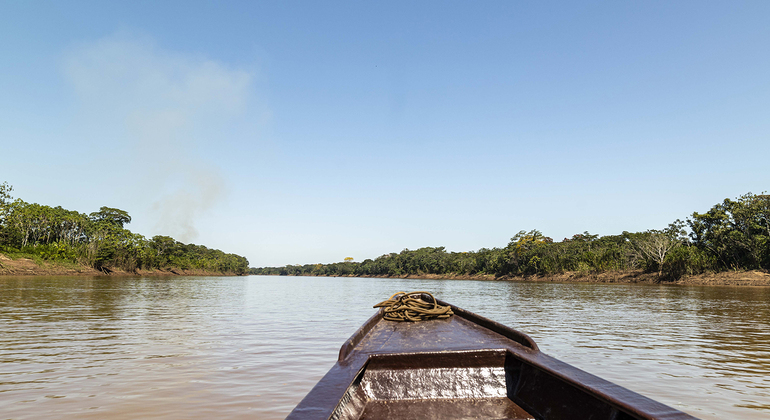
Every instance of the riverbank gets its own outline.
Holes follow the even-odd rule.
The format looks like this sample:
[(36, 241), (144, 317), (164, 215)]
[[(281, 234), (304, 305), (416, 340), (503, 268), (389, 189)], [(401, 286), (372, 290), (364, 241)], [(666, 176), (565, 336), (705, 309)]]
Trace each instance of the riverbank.
[(566, 283), (604, 283), (627, 284), (666, 284), (722, 286), (770, 286), (770, 273), (758, 270), (746, 271), (735, 271), (703, 274), (683, 277), (679, 280), (670, 282), (666, 281), (660, 282), (657, 273), (646, 273), (640, 270), (632, 270), (628, 271), (612, 271), (600, 273), (570, 272), (560, 274), (543, 276), (500, 276), (480, 274), (476, 275), (436, 274), (415, 274), (397, 276), (391, 275), (381, 275), (361, 276), (349, 275), (343, 277), (361, 277), (384, 278), (415, 279), (477, 280), (492, 281), (512, 281)]
[(83, 276), (100, 276), (104, 275), (117, 276), (174, 276), (178, 275), (191, 276), (234, 276), (238, 274), (201, 270), (187, 270), (175, 268), (152, 270), (144, 270), (126, 271), (121, 269), (106, 267), (102, 270), (76, 263), (40, 260), (25, 258), (12, 259), (5, 255), (0, 253), (0, 276), (46, 276), (50, 275)]
[(519, 276), (500, 278), (506, 280), (554, 282), (575, 282), (632, 284), (637, 283), (718, 286), (770, 286), (770, 274), (759, 270), (745, 271), (735, 271), (715, 273), (707, 273), (690, 276), (685, 276), (675, 281), (660, 281), (658, 273), (646, 273), (640, 270), (616, 272), (613, 271), (593, 274), (580, 273), (573, 272), (547, 276)]

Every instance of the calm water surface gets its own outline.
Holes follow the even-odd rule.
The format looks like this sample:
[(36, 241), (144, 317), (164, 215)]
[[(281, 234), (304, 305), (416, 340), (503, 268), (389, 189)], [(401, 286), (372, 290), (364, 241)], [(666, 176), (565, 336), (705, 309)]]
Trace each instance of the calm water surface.
[(374, 311), (371, 306), (397, 291), (428, 290), (447, 301), (525, 332), (534, 338), (545, 353), (703, 419), (770, 419), (770, 288), (696, 287), (341, 278), (250, 277), (98, 278), (68, 277), (0, 277), (0, 419), (19, 419), (228, 418), (283, 419), (334, 363), (340, 346)]

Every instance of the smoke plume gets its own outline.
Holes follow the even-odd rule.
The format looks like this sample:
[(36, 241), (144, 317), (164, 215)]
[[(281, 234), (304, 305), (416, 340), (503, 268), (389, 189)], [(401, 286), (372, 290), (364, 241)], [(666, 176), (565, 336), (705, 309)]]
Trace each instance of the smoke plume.
[(134, 188), (139, 191), (156, 221), (156, 233), (171, 236), (186, 243), (197, 236), (195, 222), (225, 196), (227, 190), (222, 172), (211, 151), (228, 147), (216, 133), (222, 132), (227, 124), (244, 113), (251, 87), (252, 75), (245, 70), (231, 68), (219, 62), (194, 55), (177, 53), (159, 48), (149, 39), (123, 34), (119, 34), (70, 49), (65, 58), (65, 73), (81, 102), (82, 118), (88, 122), (94, 142), (93, 147), (111, 151), (116, 150), (129, 158), (129, 163), (135, 171)]

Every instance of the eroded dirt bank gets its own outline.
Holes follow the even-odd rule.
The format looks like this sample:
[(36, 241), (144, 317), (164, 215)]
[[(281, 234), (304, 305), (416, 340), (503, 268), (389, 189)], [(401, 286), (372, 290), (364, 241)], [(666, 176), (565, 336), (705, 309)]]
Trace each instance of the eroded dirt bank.
[(201, 270), (185, 270), (179, 269), (126, 271), (108, 267), (103, 270), (99, 270), (86, 266), (73, 263), (58, 263), (46, 261), (37, 262), (28, 258), (11, 259), (4, 254), (0, 254), (0, 276), (5, 275), (12, 276), (33, 275), (71, 275), (76, 276), (80, 275), (89, 276), (109, 275), (114, 276), (167, 276), (171, 275), (206, 276), (219, 276), (236, 275), (217, 272), (212, 272)]
[(395, 276), (368, 276), (366, 277), (387, 278), (438, 279), (460, 279), (502, 281), (562, 282), (609, 283), (629, 284), (633, 283), (695, 285), (746, 286), (770, 286), (770, 273), (758, 270), (748, 271), (736, 271), (717, 273), (709, 273), (692, 276), (686, 276), (676, 281), (660, 281), (657, 274), (638, 271), (617, 271), (594, 274), (590, 273), (570, 272), (561, 274), (544, 276), (508, 276), (496, 277), (492, 275), (442, 275), (430, 274)]

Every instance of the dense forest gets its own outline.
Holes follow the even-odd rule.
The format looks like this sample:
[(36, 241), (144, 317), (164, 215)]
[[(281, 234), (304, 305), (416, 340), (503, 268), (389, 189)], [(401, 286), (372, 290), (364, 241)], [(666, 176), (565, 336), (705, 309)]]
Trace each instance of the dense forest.
[(150, 270), (162, 270), (179, 269), (242, 275), (248, 273), (248, 261), (244, 257), (199, 245), (181, 243), (168, 236), (155, 236), (149, 240), (139, 234), (133, 233), (124, 227), (132, 221), (127, 211), (106, 207), (87, 215), (62, 208), (30, 203), (11, 197), (12, 187), (4, 182), (0, 186), (0, 252), (13, 257), (20, 256), (52, 261), (78, 263), (106, 272), (116, 269), (133, 272), (139, 269)]
[(446, 275), (465, 275), (488, 274), (498, 276), (554, 275), (567, 272), (596, 273), (619, 270), (641, 270), (656, 274), (661, 281), (675, 280), (687, 275), (733, 270), (770, 270), (770, 195), (756, 195), (749, 193), (735, 200), (727, 199), (704, 213), (693, 213), (686, 221), (676, 220), (664, 229), (599, 237), (586, 232), (556, 242), (537, 230), (519, 231), (504, 248), (483, 249), (467, 252), (447, 252), (444, 247), (429, 247), (392, 253), (359, 262), (348, 261), (330, 264), (314, 264), (279, 267), (251, 268), (250, 273), (264, 275), (395, 276), (433, 274)]

